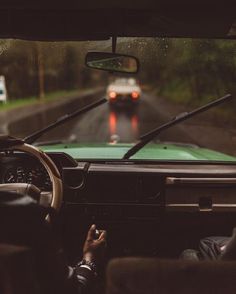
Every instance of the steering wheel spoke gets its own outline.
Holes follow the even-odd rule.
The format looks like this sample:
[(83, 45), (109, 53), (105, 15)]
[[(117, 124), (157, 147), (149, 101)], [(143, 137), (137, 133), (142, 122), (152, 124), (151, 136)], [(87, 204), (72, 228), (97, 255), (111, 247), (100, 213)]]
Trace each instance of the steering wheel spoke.
[(39, 201), (40, 205), (44, 206), (45, 207), (50, 207), (52, 202), (53, 196), (52, 192), (48, 191), (42, 191), (40, 194), (40, 199)]
[(22, 195), (27, 195), (33, 198), (34, 200), (39, 201), (40, 197), (40, 189), (38, 189), (35, 185), (24, 183), (9, 183), (7, 184), (0, 184), (0, 192), (4, 192), (15, 193)]

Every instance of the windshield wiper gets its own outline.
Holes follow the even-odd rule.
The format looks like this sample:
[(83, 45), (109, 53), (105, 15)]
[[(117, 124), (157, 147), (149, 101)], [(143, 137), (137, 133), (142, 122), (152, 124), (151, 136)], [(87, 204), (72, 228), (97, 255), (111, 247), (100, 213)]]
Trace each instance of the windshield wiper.
[(46, 146), (52, 145), (63, 144), (66, 142), (62, 140), (50, 140), (48, 141), (41, 141), (34, 144), (34, 146), (38, 146), (37, 147), (41, 146), (45, 146), (48, 145)]
[(136, 144), (127, 151), (123, 157), (123, 159), (128, 159), (135, 154), (147, 144), (150, 142), (158, 135), (163, 131), (170, 128), (171, 127), (192, 117), (209, 109), (225, 102), (233, 98), (231, 94), (228, 94), (218, 99), (194, 110), (190, 112), (185, 112), (178, 115), (173, 119), (169, 121), (148, 133), (140, 137), (140, 138), (137, 144)]
[(93, 109), (102, 104), (107, 102), (107, 98), (103, 98), (84, 107), (70, 114), (63, 115), (63, 116), (58, 119), (53, 123), (40, 130), (39, 130), (28, 136), (24, 138), (24, 142), (30, 144), (31, 144), (44, 134), (58, 126), (68, 121)]

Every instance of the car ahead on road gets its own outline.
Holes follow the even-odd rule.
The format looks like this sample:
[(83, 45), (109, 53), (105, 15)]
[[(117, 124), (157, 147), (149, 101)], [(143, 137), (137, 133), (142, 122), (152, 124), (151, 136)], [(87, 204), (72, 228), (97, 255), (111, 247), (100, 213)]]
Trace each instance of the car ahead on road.
[[(33, 208), (38, 202), (47, 207), (52, 217), (45, 216), (49, 226), (60, 234), (68, 262), (73, 266), (81, 257), (83, 239), (89, 226), (95, 222), (98, 228), (106, 228), (108, 235), (107, 258), (134, 256), (146, 257), (145, 261), (130, 259), (120, 265), (114, 263), (107, 269), (107, 294), (144, 293), (235, 293), (235, 262), (179, 262), (180, 253), (187, 248), (198, 248), (200, 238), (213, 235), (230, 236), (236, 221), (236, 171), (234, 103), (235, 89), (235, 8), (222, 2), (200, 1), (138, 1), (134, 8), (133, 1), (100, 1), (94, 4), (89, 1), (59, 3), (55, 1), (28, 2), (15, 0), (0, 4), (2, 49), (4, 53), (0, 55), (1, 69), (8, 78), (8, 90), (12, 97), (19, 97), (22, 93), (30, 96), (45, 85), (47, 90), (75, 89), (83, 84), (95, 91), (107, 82), (108, 77), (105, 72), (83, 68), (85, 54), (86, 65), (91, 68), (134, 75), (140, 68), (137, 78), (149, 84), (150, 92), (143, 106), (146, 110), (146, 115), (135, 116), (130, 123), (136, 126), (139, 120), (139, 132), (135, 142), (126, 142), (122, 137), (119, 143), (108, 143), (109, 138), (98, 141), (102, 132), (112, 129), (120, 123), (106, 105), (102, 95), (81, 99), (82, 106), (78, 108), (78, 96), (67, 100), (63, 93), (56, 102), (49, 99), (48, 106), (43, 101), (35, 102), (34, 112), (26, 105), (27, 120), (15, 122), (15, 130), (10, 123), (6, 128), (22, 139), (25, 128), (28, 134), (23, 140), (0, 136), (0, 173), (2, 202), (0, 217), (8, 216), (8, 222), (0, 222), (1, 242), (24, 245), (25, 237), (33, 249), (27, 257), (22, 247), (16, 257), (12, 246), (0, 254), (0, 293), (23, 293), (38, 294), (41, 284), (53, 283), (60, 286), (63, 281), (60, 264), (48, 258), (49, 267), (43, 268), (32, 263), (32, 255), (37, 251), (39, 259), (44, 256), (47, 238), (42, 238), (42, 248), (37, 241), (43, 228)], [(4, 202), (11, 198), (13, 208), (29, 203), (32, 219), (17, 218), (17, 211), (11, 214)], [(1, 117), (16, 119), (21, 107), (14, 112), (6, 110)], [(66, 121), (77, 118), (76, 133), (71, 134), (71, 124), (66, 128)], [(26, 203), (14, 198), (16, 192), (26, 199)], [(121, 129), (125, 133), (131, 129), (122, 123)], [(49, 237), (56, 240), (53, 230)], [(71, 112), (66, 114), (70, 104)], [(52, 249), (49, 256), (55, 256)], [(137, 56), (141, 62), (138, 67)]]
[(139, 102), (141, 94), (141, 89), (137, 82), (134, 78), (118, 78), (111, 82), (108, 86), (106, 92), (107, 93), (107, 97), (109, 100), (110, 106), (119, 106), (121, 107), (133, 105), (137, 105)]

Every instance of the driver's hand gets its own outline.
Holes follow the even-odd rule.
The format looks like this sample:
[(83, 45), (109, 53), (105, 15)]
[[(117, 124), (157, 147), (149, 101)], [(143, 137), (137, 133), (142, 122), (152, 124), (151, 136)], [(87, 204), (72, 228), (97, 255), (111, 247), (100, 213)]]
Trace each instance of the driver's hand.
[(103, 259), (105, 254), (106, 244), (106, 231), (102, 230), (99, 230), (99, 236), (96, 240), (96, 225), (93, 224), (90, 228), (88, 232), (86, 240), (84, 244), (83, 251), (83, 259), (87, 261), (91, 261), (96, 263), (100, 263)]

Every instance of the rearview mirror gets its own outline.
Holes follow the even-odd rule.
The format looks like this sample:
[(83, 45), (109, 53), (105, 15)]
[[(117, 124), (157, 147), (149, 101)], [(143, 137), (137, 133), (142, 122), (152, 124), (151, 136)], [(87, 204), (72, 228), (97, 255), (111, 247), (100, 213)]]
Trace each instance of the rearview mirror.
[(139, 69), (139, 62), (137, 58), (133, 56), (113, 53), (101, 52), (88, 52), (86, 56), (86, 60), (85, 62), (88, 67), (96, 69), (108, 71), (112, 72), (133, 73), (137, 73)]

